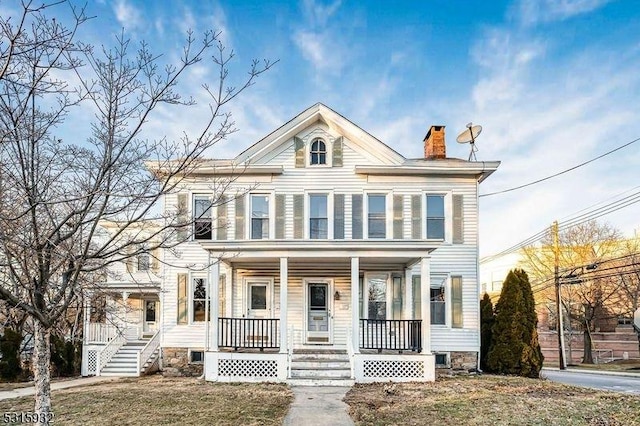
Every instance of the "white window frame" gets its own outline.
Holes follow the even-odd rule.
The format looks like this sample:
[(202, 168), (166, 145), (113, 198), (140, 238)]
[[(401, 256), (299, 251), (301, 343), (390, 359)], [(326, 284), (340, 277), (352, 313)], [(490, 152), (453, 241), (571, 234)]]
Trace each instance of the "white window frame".
[(328, 223), (327, 228), (327, 239), (316, 239), (319, 241), (330, 240), (334, 239), (334, 191), (325, 191), (305, 190), (304, 197), (304, 220), (305, 224), (304, 229), (304, 238), (311, 241), (310, 219), (311, 219), (310, 214), (311, 207), (310, 202), (310, 195), (325, 195), (327, 198), (327, 219)]
[[(195, 311), (194, 310), (194, 289), (195, 291), (194, 280), (197, 279), (203, 279), (205, 283), (205, 318), (207, 318), (206, 306), (207, 304), (207, 296), (208, 294), (209, 304), (211, 303), (211, 294), (208, 293), (210, 283), (206, 274), (198, 273), (189, 274), (188, 279), (189, 279), (188, 288), (189, 291), (188, 296), (188, 303), (189, 303), (187, 311), (188, 313), (188, 324), (205, 324), (207, 320), (199, 321), (195, 321), (194, 318)], [(209, 321), (212, 318), (208, 317)]]
[[(195, 365), (199, 365), (204, 364), (204, 362), (205, 350), (200, 348), (188, 348), (188, 356), (187, 361), (188, 359), (188, 364)], [(191, 359), (193, 351), (194, 352), (202, 352), (202, 361), (192, 361)]]
[(369, 271), (364, 273), (363, 290), (363, 318), (368, 320), (369, 308), (369, 278), (373, 276), (386, 276), (385, 299), (386, 297), (386, 311), (385, 316), (387, 320), (391, 319), (393, 298), (392, 292), (391, 279), (392, 274), (388, 272), (383, 272)]
[(439, 273), (435, 273), (431, 274), (429, 282), (429, 303), (431, 303), (431, 296), (432, 282), (444, 282), (445, 298), (444, 303), (445, 301), (445, 319), (444, 324), (435, 324), (431, 323), (431, 318), (429, 318), (430, 325), (434, 327), (441, 328), (451, 328), (451, 273), (443, 274)]
[[(320, 136), (315, 136), (310, 139), (310, 141), (306, 144), (305, 149), (306, 159), (305, 163), (307, 167), (318, 168), (328, 167), (332, 167), (332, 162), (333, 142), (330, 142), (327, 138)], [(321, 141), (325, 144), (326, 152), (326, 160), (325, 164), (311, 164), (311, 152), (313, 142), (317, 141)]]
[(248, 199), (247, 208), (245, 214), (245, 225), (246, 235), (248, 240), (261, 241), (258, 239), (252, 239), (252, 212), (253, 196), (268, 196), (269, 209), (268, 216), (269, 223), (268, 232), (269, 234), (267, 238), (261, 240), (269, 240), (274, 239), (275, 233), (275, 200), (274, 191), (256, 191), (248, 194)]
[(427, 202), (426, 200), (427, 196), (443, 196), (444, 200), (444, 239), (432, 239), (429, 241), (440, 241), (446, 243), (451, 243), (452, 239), (452, 224), (453, 220), (452, 215), (452, 192), (432, 191), (423, 191), (421, 203), (422, 203), (422, 239), (427, 240)]
[[(189, 217), (192, 222), (191, 229), (192, 227), (191, 238), (192, 241), (208, 241), (215, 240), (216, 236), (215, 229), (214, 218), (217, 217), (217, 210), (215, 205), (213, 205), (213, 194), (204, 192), (190, 192), (190, 199), (191, 201), (190, 206)], [(211, 240), (203, 239), (195, 239), (195, 227), (196, 227), (194, 214), (195, 212), (195, 201), (196, 197), (207, 197), (212, 205), (211, 205), (210, 209), (211, 217), (210, 215), (211, 227)]]
[[(392, 193), (387, 190), (371, 190), (364, 191), (363, 196), (363, 239), (380, 240), (385, 240), (390, 238), (390, 231), (392, 231), (393, 223), (393, 209), (391, 205), (392, 199)], [(378, 195), (385, 196), (385, 238), (370, 238), (368, 225), (369, 217), (369, 195)]]
[(255, 317), (258, 318), (274, 318), (275, 312), (275, 294), (274, 277), (259, 277), (251, 276), (249, 277), (244, 277), (243, 282), (245, 299), (243, 305), (244, 312), (242, 317), (253, 318), (249, 315), (251, 310), (251, 303), (249, 289), (252, 284), (267, 284), (266, 297), (266, 301), (267, 305), (265, 310), (267, 315), (263, 317)]

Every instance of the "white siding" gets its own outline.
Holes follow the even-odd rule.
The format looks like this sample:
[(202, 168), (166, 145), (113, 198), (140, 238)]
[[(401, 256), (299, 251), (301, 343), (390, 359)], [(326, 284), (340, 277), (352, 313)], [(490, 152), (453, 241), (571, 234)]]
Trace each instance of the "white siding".
[[(464, 244), (456, 244), (446, 241), (431, 254), (431, 269), (433, 274), (459, 275), (463, 277), (463, 329), (432, 327), (432, 347), (434, 351), (477, 351), (479, 347), (479, 296), (477, 262), (478, 209), (475, 179), (458, 177), (379, 176), (356, 175), (354, 171), (356, 165), (385, 164), (369, 153), (344, 138), (343, 167), (315, 167), (295, 168), (293, 139), (288, 140), (272, 152), (263, 156), (259, 163), (284, 166), (283, 174), (259, 179), (259, 190), (286, 195), (285, 209), (286, 215), (285, 238), (293, 238), (293, 194), (301, 194), (307, 191), (332, 191), (337, 194), (360, 194), (372, 190), (404, 195), (403, 236), (409, 239), (411, 235), (411, 195), (419, 195), (424, 199), (424, 193), (445, 193), (450, 200), (452, 194), (463, 194), (464, 230)], [(204, 347), (204, 324), (176, 325), (177, 296), (176, 281), (178, 272), (186, 272), (188, 265), (205, 266), (208, 254), (195, 241), (181, 245), (175, 254), (167, 252), (165, 260), (169, 266), (165, 266), (162, 299), (162, 316), (163, 346)], [(302, 330), (304, 322), (303, 278), (319, 277), (333, 279), (335, 287), (341, 294), (340, 300), (334, 302), (334, 316), (335, 344), (346, 343), (345, 329), (350, 326), (349, 268), (329, 274), (296, 268), (290, 258), (288, 305), (288, 321), (290, 326)], [(249, 276), (263, 276), (274, 278), (273, 317), (279, 318), (279, 277), (278, 264), (271, 267), (252, 270), (241, 269), (233, 273), (233, 295), (233, 316), (240, 317), (246, 313), (243, 278)], [(228, 193), (241, 192), (252, 186), (251, 176), (244, 176), (231, 184)], [(351, 196), (345, 197), (345, 238), (351, 239)], [(235, 238), (235, 202), (230, 202), (228, 212), (228, 239)], [(190, 194), (211, 192), (211, 182), (199, 181), (188, 185)], [(452, 228), (450, 201), (446, 209), (446, 227)], [(174, 206), (177, 199), (175, 195), (166, 197), (166, 206)], [(331, 133), (327, 126), (321, 125), (322, 130)], [(300, 133), (300, 138), (314, 129)], [(413, 273), (420, 274), (417, 266)], [(247, 202), (245, 216), (249, 214)]]

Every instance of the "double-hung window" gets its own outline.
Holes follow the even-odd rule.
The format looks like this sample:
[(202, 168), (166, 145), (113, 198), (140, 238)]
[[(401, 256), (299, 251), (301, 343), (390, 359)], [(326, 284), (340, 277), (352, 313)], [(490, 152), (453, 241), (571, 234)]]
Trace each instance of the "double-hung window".
[(208, 240), (212, 239), (212, 205), (210, 197), (205, 195), (194, 195), (193, 209), (194, 231), (194, 239), (199, 240)]
[(253, 194), (251, 197), (251, 239), (269, 239), (269, 195), (260, 194), (260, 195)]
[(328, 211), (327, 194), (311, 194), (309, 197), (309, 239), (326, 239), (328, 236)]
[(200, 322), (205, 321), (206, 313), (206, 296), (207, 298), (206, 290), (207, 280), (204, 278), (197, 278), (193, 277), (192, 280), (192, 322)]
[(368, 194), (368, 238), (386, 238), (386, 195), (382, 194)]
[(444, 195), (430, 195), (426, 195), (426, 239), (435, 239), (444, 240), (445, 236), (445, 218)]
[(431, 281), (430, 292), (431, 314), (431, 324), (436, 325), (446, 325), (446, 285), (447, 279), (445, 278), (432, 277)]
[(137, 257), (137, 270), (140, 271), (149, 271), (150, 267), (150, 257), (149, 253), (143, 252), (145, 253), (140, 253)]

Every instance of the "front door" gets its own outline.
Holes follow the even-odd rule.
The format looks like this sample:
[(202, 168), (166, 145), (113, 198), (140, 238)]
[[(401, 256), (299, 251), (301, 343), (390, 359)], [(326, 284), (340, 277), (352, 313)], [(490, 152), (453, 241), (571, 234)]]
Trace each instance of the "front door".
[(157, 330), (158, 314), (158, 301), (154, 300), (143, 300), (143, 333), (152, 333)]
[(326, 282), (309, 282), (307, 285), (306, 309), (307, 313), (307, 343), (318, 344), (324, 344), (331, 343), (330, 329), (331, 325), (330, 298), (330, 285)]

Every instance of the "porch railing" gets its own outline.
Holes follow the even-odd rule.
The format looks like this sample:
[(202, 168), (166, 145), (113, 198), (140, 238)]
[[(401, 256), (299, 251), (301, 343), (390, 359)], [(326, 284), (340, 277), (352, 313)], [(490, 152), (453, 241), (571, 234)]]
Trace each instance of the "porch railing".
[(124, 344), (126, 340), (124, 333), (120, 333), (107, 344), (101, 351), (97, 353), (96, 370), (95, 375), (100, 377), (100, 372), (109, 362), (113, 356)]
[(271, 349), (278, 349), (280, 344), (280, 324), (279, 319), (237, 318), (226, 318), (222, 317), (218, 319), (218, 346), (224, 348), (232, 348), (235, 350), (242, 348), (251, 348), (263, 350), (266, 348)]
[(144, 347), (137, 355), (137, 370), (138, 374), (143, 373), (143, 368), (148, 361), (149, 361), (151, 357), (160, 346), (160, 333), (156, 332), (154, 335)]
[(112, 340), (116, 336), (118, 332), (118, 328), (114, 325), (101, 323), (89, 323), (86, 331), (87, 333), (87, 342), (96, 343), (106, 343)]
[(360, 348), (365, 349), (376, 349), (380, 352), (383, 350), (394, 350), (401, 351), (408, 350), (418, 352), (422, 351), (421, 333), (422, 329), (422, 320), (380, 320), (360, 319)]

